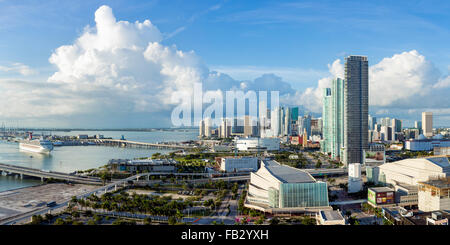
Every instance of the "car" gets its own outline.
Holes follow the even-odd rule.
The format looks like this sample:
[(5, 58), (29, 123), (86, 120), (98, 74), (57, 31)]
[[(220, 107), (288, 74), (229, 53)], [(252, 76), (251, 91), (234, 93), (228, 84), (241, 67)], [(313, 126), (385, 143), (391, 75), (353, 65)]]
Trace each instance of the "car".
[(54, 201), (47, 203), (47, 207), (52, 207), (56, 206), (56, 202)]

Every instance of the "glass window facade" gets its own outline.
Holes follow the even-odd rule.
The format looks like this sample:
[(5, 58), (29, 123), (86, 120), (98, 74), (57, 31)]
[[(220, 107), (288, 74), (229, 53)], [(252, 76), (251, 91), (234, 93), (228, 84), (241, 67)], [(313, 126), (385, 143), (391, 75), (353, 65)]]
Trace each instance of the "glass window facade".
[(327, 184), (325, 183), (320, 182), (316, 183), (286, 183), (280, 184), (279, 199), (279, 208), (304, 207), (308, 207), (329, 206)]
[(277, 208), (279, 207), (279, 191), (273, 188), (269, 188), (268, 192), (269, 202), (270, 207)]

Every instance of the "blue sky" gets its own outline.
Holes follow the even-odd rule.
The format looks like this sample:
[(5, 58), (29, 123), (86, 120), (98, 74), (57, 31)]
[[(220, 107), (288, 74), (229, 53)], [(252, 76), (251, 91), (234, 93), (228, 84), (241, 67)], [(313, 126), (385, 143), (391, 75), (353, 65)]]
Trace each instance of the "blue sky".
[[(0, 79), (14, 79), (29, 81), (45, 81), (59, 69), (48, 60), (59, 46), (73, 44), (85, 31), (86, 26), (95, 27), (94, 13), (101, 5), (108, 5), (113, 11), (116, 19), (131, 22), (149, 20), (164, 35), (160, 43), (165, 46), (176, 45), (176, 49), (187, 52), (192, 50), (205, 66), (212, 71), (219, 71), (227, 74), (236, 80), (253, 80), (266, 73), (273, 73), (301, 94), (308, 88), (318, 87), (318, 80), (330, 75), (329, 64), (350, 54), (368, 55), (370, 65), (378, 64), (385, 58), (415, 50), (432, 65), (438, 80), (434, 84), (447, 79), (450, 68), (450, 3), (446, 1), (242, 1), (233, 0), (219, 1), (44, 1), (0, 0), (0, 67)], [(407, 107), (396, 108), (385, 103), (373, 109), (373, 114), (380, 112), (379, 116), (403, 117), (411, 122), (418, 119), (419, 112), (405, 114), (400, 112)], [(24, 76), (10, 68), (19, 63), (34, 71), (32, 75)], [(440, 123), (448, 125), (447, 107), (443, 105), (443, 115)], [(0, 120), (14, 120), (7, 116), (0, 114)], [(414, 105), (406, 109), (413, 110)]]

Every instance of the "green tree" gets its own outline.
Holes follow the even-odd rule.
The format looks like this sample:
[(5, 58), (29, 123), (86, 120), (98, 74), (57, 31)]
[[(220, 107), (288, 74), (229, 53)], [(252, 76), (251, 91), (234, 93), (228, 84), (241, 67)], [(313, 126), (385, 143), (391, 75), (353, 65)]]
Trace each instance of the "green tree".
[(97, 222), (95, 220), (91, 219), (89, 219), (87, 223), (87, 225), (97, 225)]
[(271, 225), (278, 225), (280, 221), (279, 220), (277, 217), (275, 217), (273, 218), (269, 221), (270, 226)]
[(57, 218), (54, 223), (54, 225), (65, 225), (65, 223), (63, 219), (61, 218)]
[(174, 225), (178, 222), (177, 221), (176, 217), (172, 216), (170, 216), (168, 220), (169, 225)]

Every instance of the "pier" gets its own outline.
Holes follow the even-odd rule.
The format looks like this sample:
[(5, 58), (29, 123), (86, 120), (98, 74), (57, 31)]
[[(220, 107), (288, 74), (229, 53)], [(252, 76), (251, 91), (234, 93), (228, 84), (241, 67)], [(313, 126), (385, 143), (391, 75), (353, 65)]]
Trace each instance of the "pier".
[(87, 184), (96, 185), (102, 185), (102, 180), (99, 178), (80, 176), (72, 175), (70, 174), (51, 171), (47, 171), (36, 169), (0, 163), (0, 172), (4, 172), (7, 174), (15, 174), (21, 178), (24, 176), (30, 176), (40, 178), (42, 182), (45, 179), (50, 179), (50, 178), (54, 179), (67, 181), (75, 183)]

